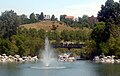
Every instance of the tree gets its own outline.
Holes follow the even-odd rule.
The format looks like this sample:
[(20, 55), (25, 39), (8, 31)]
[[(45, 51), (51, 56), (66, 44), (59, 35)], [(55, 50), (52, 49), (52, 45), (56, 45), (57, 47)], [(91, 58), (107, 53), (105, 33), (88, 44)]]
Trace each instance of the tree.
[(55, 18), (54, 13), (51, 17), (51, 21), (55, 21)]
[(37, 21), (36, 18), (35, 14), (33, 13), (30, 14), (30, 19), (31, 23), (33, 23)]
[(30, 21), (25, 14), (23, 14), (19, 16), (20, 20), (20, 24), (22, 24), (20, 25), (30, 23)]
[(3, 54), (4, 53), (8, 55), (13, 55), (18, 52), (18, 49), (16, 45), (12, 43), (8, 40), (3, 38), (0, 38), (0, 54)]
[(82, 21), (87, 22), (88, 22), (88, 15), (83, 15), (82, 17)]
[(83, 15), (82, 17), (82, 21), (81, 19), (82, 23), (81, 21), (82, 26), (86, 27), (90, 27), (89, 26), (88, 22), (89, 24), (88, 19), (88, 15)]
[(60, 21), (62, 21), (66, 18), (64, 17), (68, 15), (66, 15), (60, 15)]
[(44, 15), (42, 11), (39, 17), (39, 20), (44, 20)]
[(67, 25), (71, 26), (74, 21), (71, 19), (67, 19), (69, 18), (61, 20), (67, 24)]
[(2, 37), (7, 38), (8, 38), (12, 35), (16, 34), (17, 28), (19, 27), (20, 23), (19, 17), (18, 17), (17, 13), (16, 13), (12, 10), (8, 11), (3, 12), (1, 16), (0, 15), (0, 20), (1, 20), (3, 24), (1, 24), (1, 26), (0, 30), (1, 28), (0, 32), (2, 33)]
[(115, 25), (113, 25), (111, 26), (110, 35), (110, 39), (109, 37), (107, 44), (108, 42), (109, 48), (109, 55), (115, 55), (120, 58), (120, 50), (119, 45), (120, 47), (120, 27)]
[(104, 6), (103, 4), (101, 7), (101, 9), (98, 13), (98, 20), (101, 21), (105, 22), (107, 25), (116, 24), (116, 25), (120, 25), (120, 14), (119, 16), (120, 12), (120, 3), (116, 2), (115, 2), (112, 0), (107, 0)]
[(39, 16), (41, 15), (37, 14), (36, 15), (36, 20), (39, 21)]
[(62, 39), (65, 41), (70, 41), (70, 32), (67, 30), (63, 30), (61, 33)]
[(0, 37), (2, 37), (4, 34), (5, 29), (3, 27), (3, 23), (0, 19), (0, 31), (1, 29), (0, 33)]
[(39, 29), (38, 32), (38, 37), (42, 38), (40, 39), (45, 39), (46, 34), (44, 29)]
[(105, 44), (110, 37), (110, 34), (108, 33), (110, 33), (106, 27), (104, 22), (99, 22), (95, 24), (97, 25), (94, 26), (96, 26), (93, 30), (91, 34), (91, 38), (96, 42), (96, 46), (97, 50), (96, 48), (96, 54), (94, 55), (100, 55), (102, 52), (100, 45), (101, 47), (103, 43), (105, 46)]

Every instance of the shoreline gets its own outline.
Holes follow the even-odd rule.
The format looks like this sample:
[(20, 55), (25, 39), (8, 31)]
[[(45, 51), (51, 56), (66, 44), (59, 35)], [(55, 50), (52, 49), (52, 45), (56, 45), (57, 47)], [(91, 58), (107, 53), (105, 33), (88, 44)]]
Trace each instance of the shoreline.
[(120, 63), (120, 59), (115, 59), (115, 56), (114, 55), (110, 56), (105, 56), (99, 55), (101, 56), (94, 56), (93, 62), (98, 63), (112, 63), (112, 64), (116, 63)]
[(31, 62), (37, 62), (39, 60), (37, 56), (32, 56), (34, 57), (28, 56), (19, 57), (21, 56), (19, 55), (17, 55), (17, 54), (13, 56), (11, 55), (7, 56), (6, 54), (2, 54), (1, 56), (0, 54), (0, 63), (14, 63), (14, 62), (18, 63)]
[[(17, 55), (17, 54), (13, 56), (11, 55), (7, 56), (6, 54), (2, 54), (1, 56), (0, 54), (0, 63), (27, 63), (34, 62), (38, 62), (39, 60), (38, 56), (32, 56), (34, 57), (30, 56), (26, 56), (20, 57), (20, 55)], [(116, 57), (113, 55), (111, 56), (94, 56), (94, 59), (93, 60), (89, 60), (96, 63), (112, 63), (113, 64), (120, 63), (120, 59), (113, 59)], [(87, 60), (85, 59), (81, 59), (77, 60), (76, 58), (75, 62), (76, 61)]]

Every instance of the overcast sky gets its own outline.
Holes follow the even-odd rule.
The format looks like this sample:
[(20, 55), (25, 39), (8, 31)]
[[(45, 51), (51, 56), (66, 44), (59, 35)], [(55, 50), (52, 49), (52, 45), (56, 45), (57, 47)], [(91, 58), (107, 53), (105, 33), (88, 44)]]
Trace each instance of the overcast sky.
[[(79, 17), (77, 16), (82, 17), (82, 15), (86, 14), (86, 15), (90, 16), (92, 15), (97, 16), (98, 11), (99, 11), (102, 4), (105, 4), (106, 0), (1, 0), (0, 3), (0, 12), (4, 12), (6, 10), (11, 10), (11, 9), (18, 13), (19, 14), (24, 14), (28, 15), (33, 12), (36, 13), (41, 14), (39, 13), (44, 12), (46, 14), (50, 15), (54, 14), (55, 16), (59, 17), (59, 15), (66, 14), (72, 16)], [(117, 2), (120, 0), (115, 0), (113, 1)]]

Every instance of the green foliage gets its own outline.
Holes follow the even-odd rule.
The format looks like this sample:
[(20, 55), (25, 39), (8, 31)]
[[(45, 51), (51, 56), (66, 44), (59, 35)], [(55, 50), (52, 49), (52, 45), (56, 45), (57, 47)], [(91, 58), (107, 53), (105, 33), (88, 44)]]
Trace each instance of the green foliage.
[(83, 15), (82, 18), (83, 23), (88, 23), (88, 15)]
[(44, 20), (44, 13), (42, 11), (39, 17), (39, 20)]
[[(103, 53), (106, 55), (114, 55), (118, 57), (116, 58), (120, 58), (120, 47), (119, 49), (120, 43), (120, 26), (119, 28), (120, 22), (120, 3), (116, 2), (115, 2), (112, 0), (107, 0), (105, 4), (106, 5), (102, 5), (101, 9), (98, 14), (98, 19), (99, 21), (103, 21), (103, 22), (100, 22), (96, 24), (94, 29), (93, 30), (91, 34), (91, 38), (96, 42), (96, 48), (97, 48), (95, 52), (100, 52), (98, 53), (97, 54), (97, 55)], [(104, 21), (105, 23), (103, 23)]]
[(61, 33), (61, 39), (63, 39), (65, 41), (79, 41), (77, 42), (81, 41), (85, 41), (90, 39), (90, 34), (91, 32), (89, 28), (89, 30), (83, 29), (81, 29), (77, 31), (73, 31), (63, 30)]
[(39, 30), (38, 31), (38, 37), (42, 39), (45, 39), (46, 34), (45, 30), (41, 29)]
[(95, 27), (96, 26), (93, 30), (91, 34), (91, 38), (96, 42), (96, 46), (94, 47), (96, 47), (96, 51), (94, 52), (95, 54), (93, 55), (99, 55), (103, 53), (107, 54), (109, 50), (108, 49), (108, 45), (106, 45), (107, 40), (110, 38), (109, 34), (109, 30), (105, 30), (107, 29), (104, 22), (100, 22), (96, 23)]
[(36, 37), (37, 35), (37, 30), (33, 28), (31, 29), (30, 27), (28, 34), (32, 37)]
[(51, 21), (55, 21), (55, 16), (54, 13), (51, 17)]
[(119, 16), (120, 12), (120, 3), (116, 2), (115, 2), (112, 0), (107, 0), (104, 6), (103, 4), (101, 7), (101, 9), (98, 14), (98, 20), (101, 21), (106, 22), (108, 25), (113, 24), (119, 25), (120, 23), (120, 14)]
[(62, 21), (66, 18), (64, 17), (68, 15), (66, 15), (60, 15), (60, 21)]
[(20, 25), (25, 24), (31, 23), (30, 22), (30, 18), (29, 20), (25, 14), (23, 14), (19, 16), (20, 24)]
[(86, 46), (82, 49), (83, 51), (82, 50), (81, 55), (83, 58), (92, 59), (93, 59), (95, 55), (96, 55), (98, 51), (95, 50), (98, 49), (94, 46), (96, 46), (96, 42), (93, 40), (87, 40), (86, 42), (85, 40)]
[(18, 51), (17, 54), (22, 55), (32, 55), (30, 56), (38, 55), (40, 49), (42, 49), (44, 45), (44, 41), (40, 38), (35, 35), (32, 35), (35, 33), (32, 32), (34, 29), (32, 31), (32, 29), (28, 31), (29, 33), (28, 34), (31, 32), (32, 34), (31, 35), (26, 35), (26, 36), (23, 34), (19, 34), (11, 36), (11, 39), (10, 39), (12, 43), (18, 47)]
[(73, 21), (74, 20), (70, 19), (66, 18), (68, 19), (63, 19), (63, 23), (64, 22), (68, 25), (72, 25)]
[(104, 53), (106, 55), (108, 55), (109, 51), (109, 47), (107, 43), (101, 42), (100, 44), (100, 48), (103, 54)]
[(6, 53), (7, 55), (11, 55), (9, 54), (13, 55), (18, 52), (18, 50), (17, 46), (12, 43), (8, 40), (6, 39), (0, 38), (0, 54)]
[(105, 25), (106, 24), (100, 23), (96, 25), (95, 30), (94, 28), (91, 34), (92, 39), (96, 42), (96, 45), (95, 45), (97, 49), (96, 49), (95, 53), (98, 52), (97, 55), (103, 53), (106, 55), (114, 55), (118, 57), (116, 58), (120, 58), (120, 52), (119, 54), (120, 50), (120, 46), (119, 48), (120, 44), (120, 27), (115, 25), (112, 25), (110, 31), (109, 30), (110, 35), (109, 38), (105, 38), (107, 37), (106, 32), (106, 30), (104, 33)]
[(64, 41), (70, 41), (70, 39), (69, 34), (70, 34), (68, 30), (63, 30), (61, 33), (62, 39), (64, 39)]
[(2, 37), (7, 38), (9, 38), (11, 35), (16, 34), (16, 31), (20, 23), (19, 18), (15, 12), (11, 10), (12, 11), (7, 11), (3, 12), (1, 16), (0, 17), (0, 21), (2, 21), (1, 27), (0, 30), (1, 28), (0, 32), (2, 33)]
[(49, 31), (47, 34), (47, 35), (51, 41), (52, 40), (60, 41), (60, 33), (57, 31)]
[(118, 26), (113, 25), (111, 28), (111, 32), (110, 30), (111, 34), (110, 37), (108, 41), (110, 54), (113, 54), (119, 57), (120, 59), (120, 53), (119, 55), (120, 49), (119, 45), (120, 47), (120, 27)]
[(96, 41), (96, 43), (100, 44), (98, 43), (102, 42), (106, 42), (109, 38), (109, 29), (108, 32), (104, 22), (99, 22), (95, 24), (97, 25), (94, 26), (96, 26), (93, 30), (91, 34), (91, 38)]
[(31, 13), (30, 16), (30, 22), (33, 23), (37, 22), (36, 17), (34, 13)]

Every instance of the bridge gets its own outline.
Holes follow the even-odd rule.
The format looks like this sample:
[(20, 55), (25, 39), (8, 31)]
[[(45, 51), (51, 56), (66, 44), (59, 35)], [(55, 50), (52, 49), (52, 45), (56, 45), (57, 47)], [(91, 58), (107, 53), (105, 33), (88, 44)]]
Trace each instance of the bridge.
[(72, 48), (81, 48), (85, 46), (85, 44), (64, 44), (60, 43), (62, 44), (53, 44), (53, 48), (68, 48), (70, 50)]

